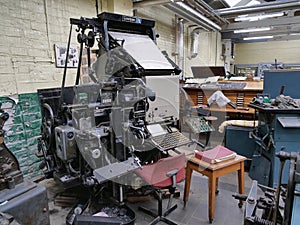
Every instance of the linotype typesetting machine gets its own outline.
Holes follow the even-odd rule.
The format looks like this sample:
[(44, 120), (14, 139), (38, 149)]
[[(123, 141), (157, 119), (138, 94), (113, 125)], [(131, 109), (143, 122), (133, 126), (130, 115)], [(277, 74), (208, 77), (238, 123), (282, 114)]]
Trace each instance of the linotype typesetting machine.
[[(109, 13), (101, 13), (95, 18), (70, 19), (71, 26), (69, 36), (68, 49), (70, 46), (73, 27), (77, 29), (77, 40), (80, 46), (79, 53), (79, 65), (74, 86), (64, 86), (67, 74), (67, 60), (65, 64), (62, 86), (57, 88), (43, 89), (38, 90), (42, 111), (42, 136), (39, 141), (39, 155), (44, 158), (43, 168), (46, 176), (57, 180), (67, 188), (79, 185), (89, 191), (71, 211), (67, 218), (67, 224), (95, 224), (103, 222), (114, 224), (132, 224), (135, 218), (133, 211), (123, 205), (113, 212), (121, 216), (105, 218), (100, 216), (94, 217), (83, 215), (96, 213), (106, 197), (113, 197), (118, 203), (122, 203), (124, 190), (135, 179), (133, 171), (149, 163), (157, 161), (160, 157), (168, 157), (168, 150), (190, 143), (190, 140), (180, 133), (178, 129), (179, 111), (179, 77), (180, 69), (164, 54), (159, 50), (156, 44), (155, 21)], [(84, 80), (80, 66), (83, 60), (83, 52), (86, 52), (88, 70)], [(91, 54), (96, 54), (96, 59), (93, 64)]]

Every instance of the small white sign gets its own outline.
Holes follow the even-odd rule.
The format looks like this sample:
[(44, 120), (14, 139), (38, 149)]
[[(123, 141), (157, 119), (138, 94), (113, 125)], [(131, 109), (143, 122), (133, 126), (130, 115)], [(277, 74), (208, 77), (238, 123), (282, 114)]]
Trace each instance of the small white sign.
[[(65, 67), (67, 51), (67, 45), (59, 44), (55, 44), (55, 48), (56, 64), (57, 67)], [(78, 49), (76, 45), (70, 45), (69, 54), (68, 56), (67, 67), (72, 68), (77, 68), (79, 59), (78, 56)]]

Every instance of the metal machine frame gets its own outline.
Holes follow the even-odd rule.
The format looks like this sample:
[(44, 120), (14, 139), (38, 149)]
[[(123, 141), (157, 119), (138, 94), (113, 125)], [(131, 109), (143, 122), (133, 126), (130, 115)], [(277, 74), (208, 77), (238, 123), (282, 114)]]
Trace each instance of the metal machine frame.
[[(86, 84), (80, 82), (81, 69), (77, 70), (75, 86), (65, 87), (67, 71), (67, 60), (64, 70), (61, 88), (40, 89), (38, 92), (42, 108), (42, 136), (39, 140), (39, 154), (45, 159), (42, 166), (47, 177), (53, 177), (60, 182), (67, 188), (77, 185), (80, 185), (90, 190), (91, 194), (83, 197), (84, 201), (73, 208), (67, 218), (67, 224), (82, 224), (79, 220), (86, 221), (86, 218), (78, 217), (87, 207), (93, 215), (100, 200), (105, 201), (101, 192), (105, 189), (119, 203), (123, 203), (123, 184), (128, 184), (132, 179), (134, 170), (146, 164), (156, 161), (160, 158), (169, 156), (167, 151), (192, 142), (177, 130), (179, 112), (175, 113), (177, 108), (170, 110), (159, 103), (154, 103), (157, 98), (167, 99), (166, 104), (175, 101), (156, 94), (154, 78), (169, 77), (175, 85), (174, 90), (178, 87), (178, 101), (179, 105), (179, 82), (178, 75), (181, 70), (156, 48), (156, 34), (154, 29), (155, 21), (110, 13), (101, 13), (95, 18), (70, 19), (70, 30), (68, 42), (68, 48), (70, 47), (73, 26), (77, 26), (77, 40), (80, 45), (79, 64), (81, 66), (83, 49), (86, 48), (90, 82)], [(165, 62), (166, 67), (155, 68), (155, 64), (150, 68), (144, 68), (140, 62), (126, 48), (126, 38), (116, 38), (111, 32), (123, 33), (129, 35), (142, 35), (145, 40), (150, 39), (149, 45)], [(92, 65), (91, 60), (91, 49), (97, 41), (97, 61)], [(152, 81), (152, 86), (147, 86), (147, 80)], [(113, 188), (102, 188), (109, 185)], [(152, 107), (151, 114), (147, 111)], [(66, 60), (69, 57), (67, 49)], [(159, 110), (161, 106), (164, 113)], [(116, 222), (112, 220), (112, 224)]]

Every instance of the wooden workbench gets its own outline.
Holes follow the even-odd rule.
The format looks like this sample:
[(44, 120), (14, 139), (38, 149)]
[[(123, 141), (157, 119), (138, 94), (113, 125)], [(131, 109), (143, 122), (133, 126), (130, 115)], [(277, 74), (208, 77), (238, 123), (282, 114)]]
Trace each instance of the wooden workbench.
[[(248, 105), (258, 93), (263, 93), (263, 81), (226, 81), (222, 80), (221, 82), (245, 82), (246, 86), (241, 89), (231, 89), (209, 88), (201, 88), (200, 85), (195, 84), (187, 85), (183, 85), (183, 89), (186, 91), (192, 102), (195, 108), (200, 107), (207, 105), (207, 100), (215, 91), (220, 90), (224, 93), (223, 94), (235, 104), (244, 109), (235, 109), (231, 107), (231, 106), (227, 104), (225, 109), (227, 116), (231, 119), (253, 119), (255, 111), (253, 108), (249, 108)], [(224, 107), (220, 108), (216, 104), (212, 104), (209, 109), (212, 111), (224, 111)]]

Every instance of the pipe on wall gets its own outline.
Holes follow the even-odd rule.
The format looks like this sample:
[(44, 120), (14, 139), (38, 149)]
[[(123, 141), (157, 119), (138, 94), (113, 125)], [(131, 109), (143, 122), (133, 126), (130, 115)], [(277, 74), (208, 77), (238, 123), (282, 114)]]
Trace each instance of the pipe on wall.
[(180, 79), (184, 78), (183, 77), (184, 65), (184, 29), (184, 22), (182, 18), (178, 18), (176, 15), (175, 19), (176, 17), (176, 39), (177, 57), (177, 63), (179, 67), (182, 71), (180, 75)]

